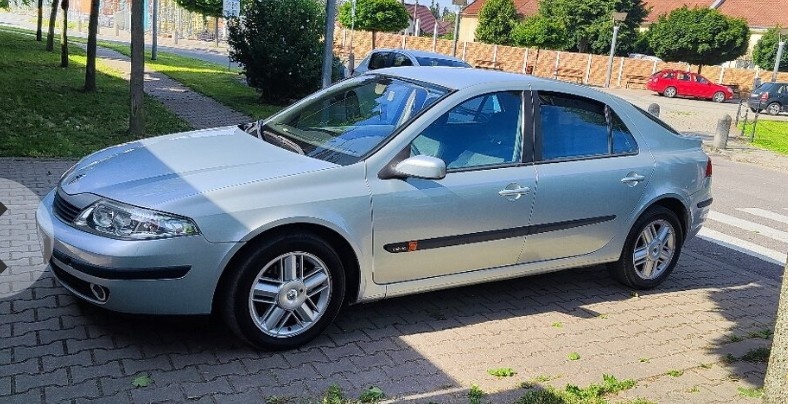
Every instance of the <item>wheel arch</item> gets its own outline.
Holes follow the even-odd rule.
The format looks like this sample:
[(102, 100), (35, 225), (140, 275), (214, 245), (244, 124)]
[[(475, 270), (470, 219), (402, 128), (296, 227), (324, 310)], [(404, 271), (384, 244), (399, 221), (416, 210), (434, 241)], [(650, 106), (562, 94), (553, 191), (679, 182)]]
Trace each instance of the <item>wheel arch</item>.
[(638, 215), (637, 218), (641, 216), (650, 208), (654, 206), (661, 206), (673, 212), (678, 218), (681, 226), (682, 240), (686, 240), (686, 239), (690, 225), (690, 213), (685, 203), (676, 195), (666, 195), (661, 198), (653, 201), (646, 206)]
[(353, 303), (357, 301), (361, 285), (361, 270), (357, 253), (345, 237), (335, 230), (321, 224), (301, 222), (283, 224), (264, 230), (253, 236), (234, 252), (224, 267), (213, 294), (212, 311), (217, 313), (218, 304), (225, 299), (223, 294), (230, 275), (237, 262), (246, 252), (255, 246), (256, 242), (265, 238), (285, 233), (306, 232), (319, 236), (331, 245), (339, 255), (345, 270), (346, 282), (345, 303)]

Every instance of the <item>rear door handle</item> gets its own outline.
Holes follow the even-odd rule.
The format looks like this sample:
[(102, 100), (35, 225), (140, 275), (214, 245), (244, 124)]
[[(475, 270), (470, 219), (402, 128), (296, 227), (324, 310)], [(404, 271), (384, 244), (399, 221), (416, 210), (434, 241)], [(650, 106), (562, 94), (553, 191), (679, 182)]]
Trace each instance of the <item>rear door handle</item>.
[(645, 177), (636, 173), (632, 172), (633, 173), (630, 173), (625, 177), (621, 179), (621, 182), (628, 185), (633, 186), (637, 185), (641, 181), (645, 180)]

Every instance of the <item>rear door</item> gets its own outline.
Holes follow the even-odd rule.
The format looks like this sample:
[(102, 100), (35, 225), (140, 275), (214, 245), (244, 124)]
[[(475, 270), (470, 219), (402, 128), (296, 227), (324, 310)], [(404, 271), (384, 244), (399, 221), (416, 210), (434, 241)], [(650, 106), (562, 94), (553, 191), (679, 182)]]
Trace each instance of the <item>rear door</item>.
[(531, 223), (532, 233), (526, 238), (524, 250), (518, 262), (535, 262), (590, 254), (604, 246), (622, 231), (634, 210), (653, 174), (654, 161), (650, 153), (640, 150), (628, 127), (614, 110), (601, 101), (565, 93), (540, 91), (535, 97), (536, 119), (535, 164), (538, 180), (538, 190), (534, 203)]

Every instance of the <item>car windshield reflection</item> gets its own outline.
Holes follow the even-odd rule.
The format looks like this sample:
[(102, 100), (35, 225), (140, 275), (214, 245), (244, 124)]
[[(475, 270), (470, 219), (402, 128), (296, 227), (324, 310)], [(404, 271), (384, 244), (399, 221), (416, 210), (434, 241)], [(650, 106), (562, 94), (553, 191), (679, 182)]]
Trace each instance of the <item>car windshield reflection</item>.
[(341, 165), (354, 164), (375, 148), (399, 128), (448, 92), (445, 88), (375, 75), (349, 80), (308, 102), (285, 111), (265, 122), (261, 138), (297, 153)]

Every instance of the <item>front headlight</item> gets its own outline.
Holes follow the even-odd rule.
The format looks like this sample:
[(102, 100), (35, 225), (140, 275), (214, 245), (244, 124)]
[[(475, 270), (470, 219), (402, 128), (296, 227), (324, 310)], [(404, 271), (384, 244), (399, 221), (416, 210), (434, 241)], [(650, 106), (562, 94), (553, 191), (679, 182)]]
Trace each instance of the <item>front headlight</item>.
[(113, 238), (125, 240), (141, 240), (193, 235), (199, 234), (199, 230), (194, 222), (190, 219), (183, 217), (142, 208), (110, 200), (102, 199), (83, 210), (74, 222), (77, 227), (81, 227), (88, 231)]

